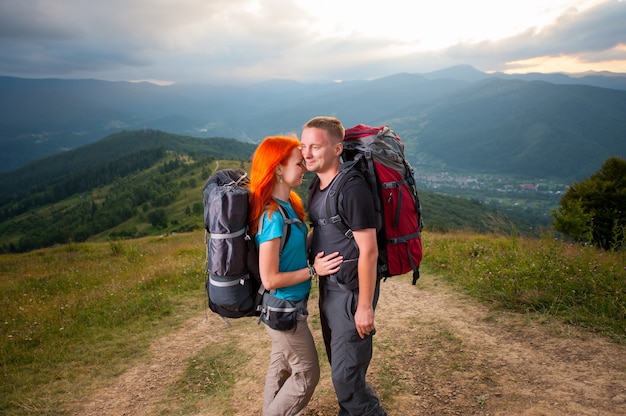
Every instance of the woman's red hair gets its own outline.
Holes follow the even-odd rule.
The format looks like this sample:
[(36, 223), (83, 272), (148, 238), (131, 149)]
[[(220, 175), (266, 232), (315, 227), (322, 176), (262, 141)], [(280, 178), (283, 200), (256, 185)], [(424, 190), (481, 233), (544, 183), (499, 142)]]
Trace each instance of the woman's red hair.
[[(250, 181), (250, 198), (249, 221), (252, 236), (256, 233), (261, 216), (268, 207), (271, 214), (277, 209), (277, 202), (273, 199), (272, 194), (273, 189), (276, 178), (275, 173), (276, 168), (279, 164), (284, 165), (287, 160), (291, 157), (293, 150), (300, 147), (300, 142), (294, 138), (279, 136), (272, 136), (264, 139), (257, 148), (253, 156), (251, 168)], [(294, 209), (299, 218), (303, 221), (305, 216), (304, 207), (301, 199), (295, 191), (291, 189), (289, 201)]]

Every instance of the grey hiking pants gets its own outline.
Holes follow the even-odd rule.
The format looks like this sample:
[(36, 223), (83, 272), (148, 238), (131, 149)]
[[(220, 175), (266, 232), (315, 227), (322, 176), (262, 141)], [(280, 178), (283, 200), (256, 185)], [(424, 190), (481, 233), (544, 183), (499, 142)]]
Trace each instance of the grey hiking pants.
[[(358, 291), (349, 291), (340, 288), (335, 284), (320, 277), (320, 312), (323, 335), (328, 359), (331, 366), (332, 379), (340, 408), (339, 416), (386, 416), (386, 412), (382, 407), (374, 390), (366, 381), (366, 373), (372, 357), (372, 336), (368, 336), (363, 339), (359, 337), (355, 326), (354, 315), (358, 301)], [(377, 285), (374, 302), (374, 307), (378, 301), (379, 285)]]
[(269, 366), (267, 373), (265, 387), (263, 416), (295, 416), (300, 414), (309, 402), (319, 381), (320, 371), (317, 352), (311, 332), (307, 323), (307, 316), (300, 316), (294, 329), (286, 331), (280, 331), (269, 328), (266, 324), (266, 329), (271, 339), (272, 347)]

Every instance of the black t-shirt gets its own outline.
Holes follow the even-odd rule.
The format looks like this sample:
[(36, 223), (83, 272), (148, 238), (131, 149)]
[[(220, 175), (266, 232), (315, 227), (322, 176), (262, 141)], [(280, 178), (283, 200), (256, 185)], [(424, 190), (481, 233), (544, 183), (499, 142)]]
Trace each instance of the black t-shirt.
[[(358, 250), (353, 239), (349, 239), (343, 234), (341, 229), (333, 224), (317, 225), (318, 220), (328, 217), (326, 206), (327, 194), (332, 186), (333, 182), (324, 189), (311, 189), (311, 200), (309, 206), (309, 217), (315, 226), (311, 246), (312, 257), (321, 250), (327, 254), (338, 250), (345, 260), (358, 258)], [(372, 193), (363, 176), (355, 175), (339, 190), (341, 205), (339, 211), (343, 216), (346, 225), (354, 231), (372, 228), (376, 228), (377, 220)]]

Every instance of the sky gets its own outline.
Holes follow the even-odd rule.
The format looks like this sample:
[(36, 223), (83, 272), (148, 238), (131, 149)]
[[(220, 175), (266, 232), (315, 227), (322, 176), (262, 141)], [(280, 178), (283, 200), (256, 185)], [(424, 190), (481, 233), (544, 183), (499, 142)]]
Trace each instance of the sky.
[(0, 75), (28, 78), (88, 78), (108, 80), (149, 81), (161, 84), (182, 83), (228, 84), (276, 79), (288, 79), (309, 82), (373, 79), (400, 73), (424, 73), (459, 65), (470, 65), (481, 71), (515, 73), (608, 71), (626, 74), (626, 0), (383, 0), (0, 0)]

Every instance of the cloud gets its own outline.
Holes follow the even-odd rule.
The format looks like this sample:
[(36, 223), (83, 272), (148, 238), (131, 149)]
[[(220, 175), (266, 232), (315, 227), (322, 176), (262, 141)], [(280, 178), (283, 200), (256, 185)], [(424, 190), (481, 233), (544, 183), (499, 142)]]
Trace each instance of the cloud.
[[(86, 77), (106, 79), (156, 79), (183, 82), (231, 82), (281, 78), (304, 80), (375, 78), (399, 72), (424, 72), (458, 64), (471, 64), (482, 70), (504, 70), (513, 62), (569, 54), (580, 60), (596, 63), (608, 58), (626, 61), (623, 49), (615, 49), (616, 45), (626, 43), (626, 2), (612, 0), (582, 11), (569, 10), (550, 25), (528, 28), (515, 35), (499, 40), (464, 42), (438, 50), (423, 50), (424, 35), (417, 32), (412, 38), (400, 39), (368, 36), (367, 25), (394, 25), (389, 19), (356, 22), (358, 30), (341, 26), (337, 32), (323, 32), (318, 24), (323, 17), (314, 16), (303, 5), (291, 0), (110, 0), (98, 3), (81, 0), (34, 0), (24, 1), (0, 0), (0, 74), (30, 77)], [(394, 15), (387, 10), (385, 16)]]
[(565, 55), (590, 62), (604, 62), (609, 55), (614, 59), (626, 60), (626, 54), (615, 47), (626, 44), (626, 3), (621, 1), (609, 1), (581, 13), (574, 9), (570, 9), (553, 23), (541, 29), (534, 27), (529, 28), (515, 36), (496, 41), (485, 41), (475, 44), (458, 44), (446, 50), (444, 54), (452, 60), (474, 59), (483, 64), (485, 70), (503, 70), (509, 62), (544, 57), (560, 57)]
[(246, 0), (129, 0), (113, 0), (97, 3), (74, 0), (12, 2), (5, 0), (0, 5), (0, 71), (8, 73), (18, 72), (36, 74), (49, 68), (54, 72), (69, 76), (98, 70), (102, 73), (129, 73), (138, 75), (145, 72), (158, 77), (161, 70), (167, 76), (178, 78), (184, 73), (213, 74), (217, 77), (237, 74), (252, 66), (272, 65), (275, 58), (279, 63), (287, 62), (290, 52), (306, 42), (307, 33), (301, 10), (288, 1), (253, 2)]

